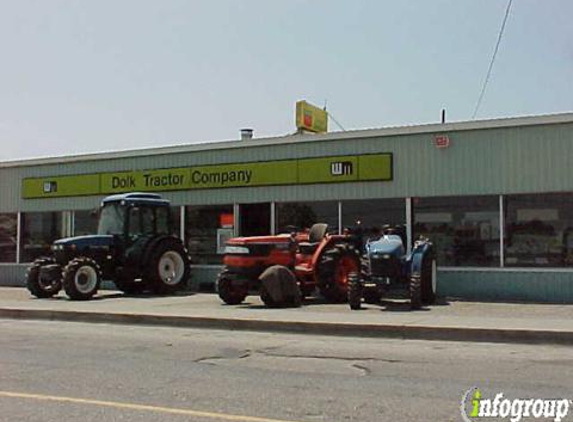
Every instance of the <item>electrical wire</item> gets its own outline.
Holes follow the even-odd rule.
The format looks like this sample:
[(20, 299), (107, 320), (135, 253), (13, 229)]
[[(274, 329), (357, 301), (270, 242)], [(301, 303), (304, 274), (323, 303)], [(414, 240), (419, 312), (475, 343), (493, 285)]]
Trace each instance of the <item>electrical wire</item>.
[(472, 120), (474, 120), (481, 105), (492, 71), (493, 67), (499, 48), (502, 39), (512, 3), (512, 0), (509, 0), (506, 9), (503, 21), (500, 29), (495, 47), (488, 69), (477, 103), (474, 112), (472, 116)]
[(346, 130), (334, 117), (331, 113), (327, 111), (328, 116), (332, 119), (335, 124), (343, 131), (347, 131)]

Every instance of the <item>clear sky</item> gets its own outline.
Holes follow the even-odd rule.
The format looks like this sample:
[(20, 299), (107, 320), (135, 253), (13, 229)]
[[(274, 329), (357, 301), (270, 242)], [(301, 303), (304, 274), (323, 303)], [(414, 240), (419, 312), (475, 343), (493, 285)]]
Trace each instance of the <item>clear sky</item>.
[[(0, 160), (236, 139), (241, 127), (253, 127), (256, 137), (287, 134), (294, 131), (294, 105), (299, 98), (324, 106), (347, 129), (354, 129), (438, 122), (441, 107), (447, 107), (449, 121), (471, 119), (508, 1), (504, 0), (379, 0), (375, 1), (297, 0), (214, 0), (207, 1), (135, 0), (61, 1), (57, 0), (0, 0)], [(477, 119), (573, 111), (573, 0), (514, 0), (490, 82)]]

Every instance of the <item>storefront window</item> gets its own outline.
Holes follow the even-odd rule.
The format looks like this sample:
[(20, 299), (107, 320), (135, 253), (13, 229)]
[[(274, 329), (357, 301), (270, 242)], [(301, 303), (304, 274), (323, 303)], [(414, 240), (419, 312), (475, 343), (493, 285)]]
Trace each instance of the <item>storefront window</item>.
[(179, 206), (171, 206), (172, 224), (172, 234), (178, 237), (181, 237), (181, 207)]
[(413, 233), (415, 239), (421, 235), (429, 238), (436, 247), (438, 263), (444, 266), (499, 266), (500, 235), (499, 220), (499, 198), (494, 196), (477, 196), (469, 197), (413, 198), (413, 218), (414, 222)]
[(277, 233), (283, 233), (290, 232), (294, 229), (307, 229), (316, 223), (327, 223), (329, 226), (329, 232), (338, 233), (338, 202), (334, 201), (325, 201), (323, 202), (302, 202), (277, 204), (276, 209)]
[(92, 235), (97, 233), (98, 229), (98, 216), (97, 211), (93, 210), (83, 210), (79, 211), (74, 211), (74, 230), (73, 235), (75, 236)]
[(53, 241), (62, 237), (62, 212), (35, 212), (31, 213), (22, 213), (22, 262), (31, 262), (35, 259), (43, 255), (48, 255), (50, 252), (50, 247)]
[(573, 194), (540, 194), (538, 195), (514, 195), (505, 197), (505, 223), (506, 227), (505, 258), (505, 266), (529, 266), (558, 267), (573, 266)]
[(381, 233), (381, 229), (386, 225), (395, 226), (402, 226), (406, 224), (405, 215), (405, 199), (375, 199), (373, 200), (362, 200), (344, 201), (342, 205), (342, 215), (343, 227), (360, 232), (365, 239), (379, 237)]
[(16, 263), (17, 243), (17, 214), (13, 213), (4, 213), (0, 215), (0, 262), (7, 263)]
[(219, 205), (215, 206), (186, 206), (186, 218), (185, 237), (188, 250), (192, 258), (194, 264), (221, 264), (226, 240), (233, 236), (233, 227), (234, 221), (232, 205)]

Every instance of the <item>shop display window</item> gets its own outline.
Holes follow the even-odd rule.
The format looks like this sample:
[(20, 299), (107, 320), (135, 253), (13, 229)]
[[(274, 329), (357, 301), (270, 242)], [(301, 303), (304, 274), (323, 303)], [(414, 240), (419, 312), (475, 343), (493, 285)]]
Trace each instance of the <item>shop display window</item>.
[(413, 234), (414, 240), (420, 236), (428, 237), (433, 243), (436, 249), (438, 264), (444, 266), (471, 266), (494, 267), (500, 265), (499, 197), (495, 196), (469, 196), (462, 197), (413, 198)]
[(568, 267), (573, 266), (573, 194), (532, 194), (530, 195), (511, 195), (505, 197), (505, 218), (506, 236), (504, 256), (506, 266), (527, 267)]
[(16, 263), (17, 245), (17, 213), (0, 213), (0, 262), (5, 263)]
[(92, 235), (97, 233), (98, 229), (98, 215), (96, 210), (81, 210), (74, 212), (74, 226), (73, 235), (75, 236)]
[(343, 227), (353, 230), (361, 234), (365, 239), (376, 239), (381, 235), (382, 229), (386, 224), (394, 227), (399, 226), (404, 227), (406, 222), (405, 205), (405, 199), (373, 199), (371, 200), (360, 200), (344, 201), (342, 204), (342, 215)]
[(214, 206), (185, 206), (186, 216), (185, 239), (188, 250), (194, 264), (222, 264), (222, 258), (226, 241), (233, 236), (234, 230), (233, 205), (218, 205)]
[(276, 204), (276, 233), (285, 233), (293, 231), (293, 229), (303, 230), (308, 229), (315, 223), (327, 223), (329, 226), (329, 231), (333, 233), (338, 233), (338, 201), (325, 201), (323, 202), (302, 202), (282, 203)]
[(22, 244), (21, 253), (21, 262), (31, 262), (35, 259), (41, 256), (50, 254), (50, 247), (52, 242), (62, 237), (62, 212), (32, 212), (22, 214), (21, 229), (21, 240)]

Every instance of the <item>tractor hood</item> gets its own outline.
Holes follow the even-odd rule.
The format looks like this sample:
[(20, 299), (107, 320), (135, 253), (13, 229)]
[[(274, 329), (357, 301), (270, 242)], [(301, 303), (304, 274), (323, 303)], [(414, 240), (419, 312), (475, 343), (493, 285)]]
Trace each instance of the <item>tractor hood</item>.
[(82, 250), (88, 248), (107, 248), (111, 247), (114, 243), (114, 236), (110, 235), (89, 235), (85, 236), (81, 236), (60, 239), (54, 242), (53, 247), (54, 249), (71, 247), (77, 250)]
[(366, 246), (367, 252), (369, 255), (376, 254), (390, 255), (396, 257), (402, 257), (405, 253), (404, 247), (401, 240), (400, 236), (396, 235), (383, 235), (380, 239), (370, 242)]

